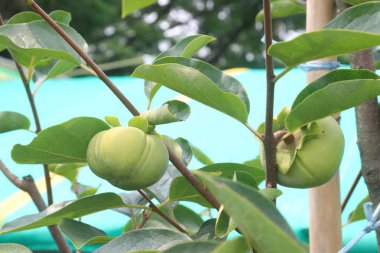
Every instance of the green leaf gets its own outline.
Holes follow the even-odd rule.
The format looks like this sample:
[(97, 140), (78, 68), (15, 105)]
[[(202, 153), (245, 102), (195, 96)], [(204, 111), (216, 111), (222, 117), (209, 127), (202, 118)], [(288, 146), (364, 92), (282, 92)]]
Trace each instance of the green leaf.
[(148, 133), (149, 129), (149, 124), (148, 120), (140, 116), (136, 116), (129, 120), (128, 125), (128, 126), (137, 128), (141, 130), (146, 133)]
[(275, 253), (281, 252), (286, 253), (306, 252), (296, 238), (290, 227), (271, 201), (262, 196), (257, 190), (246, 185), (236, 182), (218, 177), (207, 175), (202, 172), (201, 177), (206, 186), (219, 202), (224, 205), (226, 211), (238, 226), (241, 231), (247, 238), (251, 246), (255, 248), (258, 252)]
[(75, 247), (77, 249), (81, 249), (83, 246), (93, 244), (103, 244), (107, 243), (114, 238), (107, 236), (105, 232), (85, 223), (71, 219), (63, 218), (59, 224), (59, 228), (62, 233), (67, 237), (68, 237)]
[(99, 132), (109, 129), (109, 126), (103, 121), (99, 119), (90, 117), (77, 117), (61, 124), (50, 127), (40, 132), (37, 137), (35, 137), (31, 143), (27, 145), (22, 145), (18, 144), (13, 147), (12, 152), (12, 159), (18, 163), (27, 164), (38, 164), (61, 163), (69, 163), (86, 162), (86, 158), (87, 146), (94, 135)]
[(369, 201), (369, 199), (368, 195), (361, 201), (360, 202), (356, 207), (349, 215), (348, 219), (347, 224), (354, 223), (354, 222), (366, 219), (363, 207), (364, 203)]
[(240, 237), (235, 239), (226, 241), (220, 244), (212, 253), (229, 253), (233, 252), (246, 253), (250, 253), (252, 252), (251, 248), (248, 243), (246, 239), (242, 237)]
[(259, 190), (260, 194), (261, 194), (266, 198), (271, 201), (272, 201), (278, 198), (278, 197), (282, 195), (282, 191), (278, 189), (272, 188), (264, 188)]
[(62, 218), (76, 218), (108, 209), (123, 207), (133, 208), (134, 206), (124, 202), (120, 196), (114, 193), (102, 193), (97, 195), (86, 197), (76, 200), (57, 203), (50, 206), (47, 209), (40, 213), (31, 215), (24, 216), (5, 224), (0, 230), (0, 235), (18, 231), (30, 230), (31, 229), (58, 224)]
[[(6, 24), (13, 24), (26, 23), (39, 20), (42, 21), (43, 19), (41, 16), (34, 12), (28, 11), (24, 11), (26, 12), (21, 12), (16, 14), (9, 19)], [(68, 12), (60, 10), (55, 10), (49, 14), (50, 17), (57, 22), (58, 22), (62, 23), (66, 25), (69, 25), (71, 21), (71, 14)]]
[[(147, 202), (143, 196), (137, 191), (131, 191), (133, 192), (125, 193), (120, 193), (119, 195), (123, 200), (124, 202), (128, 204), (135, 205), (145, 206)], [(135, 208), (121, 207), (123, 208), (117, 208), (113, 210), (128, 216), (131, 217), (133, 212), (133, 215), (138, 215), (141, 211), (141, 209)]]
[[(251, 167), (255, 167), (259, 169), (263, 170), (263, 168), (260, 160), (260, 156), (258, 155), (255, 159), (249, 160), (244, 162), (244, 164), (251, 166)], [(262, 181), (258, 182), (258, 184), (262, 183), (260, 182)]]
[(124, 18), (128, 15), (136, 11), (146, 7), (155, 3), (156, 3), (157, 0), (122, 0), (122, 18)]
[(286, 119), (286, 126), (289, 131), (293, 131), (305, 125), (310, 122), (320, 119), (333, 114), (361, 104), (379, 95), (380, 95), (380, 79), (376, 80), (359, 80), (352, 80), (336, 82), (329, 85), (313, 93), (307, 97), (290, 112)]
[(379, 17), (380, 9), (380, 2), (371, 2), (369, 3), (361, 4), (347, 9), (331, 21), (325, 28), (328, 29), (342, 29), (355, 30), (373, 33), (380, 33), (380, 15)]
[(79, 172), (79, 168), (81, 168), (87, 166), (87, 164), (85, 163), (71, 163), (69, 164), (50, 164), (48, 165), (49, 171), (50, 171), (58, 175), (60, 175), (66, 178), (67, 179), (72, 183), (77, 179)]
[(244, 123), (247, 119), (249, 110), (249, 102), (247, 94), (241, 83), (234, 78), (225, 74), (221, 71), (209, 64), (199, 60), (181, 57), (166, 57), (158, 60), (154, 65), (145, 64), (138, 67), (134, 72), (132, 76), (141, 78), (161, 84), (180, 93), (222, 112)]
[(202, 151), (198, 148), (192, 145), (191, 146), (191, 147), (194, 157), (200, 162), (206, 165), (210, 165), (215, 163)]
[(166, 145), (174, 152), (177, 157), (181, 159), (183, 163), (187, 165), (189, 164), (192, 158), (192, 151), (188, 142), (188, 141), (182, 138), (173, 139), (170, 137), (162, 134), (162, 138)]
[(215, 233), (216, 221), (216, 219), (210, 219), (205, 221), (197, 232), (196, 234), (192, 235), (192, 239), (197, 240), (220, 240), (218, 241), (224, 240), (219, 238), (218, 238)]
[[(39, 20), (27, 23), (7, 24), (0, 27), (0, 45), (1, 45), (11, 50), (12, 54), (17, 62), (28, 67), (33, 66), (39, 62), (39, 61), (48, 57), (63, 60), (71, 63), (75, 65), (85, 64), (81, 57), (69, 46), (47, 22)], [(59, 22), (59, 25), (79, 46), (82, 50), (87, 51), (88, 45), (81, 36), (72, 28)]]
[(81, 198), (93, 195), (95, 195), (98, 190), (99, 187), (94, 187), (81, 184), (77, 182), (72, 185), (72, 189), (77, 196), (77, 198)]
[[(196, 171), (207, 172), (218, 176), (232, 179), (237, 174), (237, 180), (245, 183), (249, 183), (252, 187), (257, 187), (258, 182), (261, 182), (265, 177), (264, 171), (260, 169), (246, 165), (242, 164), (230, 163), (220, 163), (206, 166)], [(180, 201), (178, 200), (194, 202), (206, 207), (211, 207), (208, 201), (205, 200), (199, 193), (185, 178), (181, 176), (174, 179), (170, 187), (169, 196), (170, 201)], [(252, 178), (251, 180), (248, 178)]]
[[(305, 4), (302, 4), (293, 0), (288, 0), (286, 1), (280, 1), (272, 2), (271, 5), (272, 15), (272, 19), (274, 19), (286, 17), (293, 15), (306, 13), (306, 9)], [(264, 20), (264, 11), (262, 10), (257, 14), (256, 18), (256, 22), (263, 22)]]
[(128, 232), (113, 240), (107, 244), (98, 249), (93, 253), (100, 253), (121, 252), (125, 253), (129, 252), (145, 250), (161, 250), (170, 246), (177, 243), (185, 241), (190, 241), (191, 239), (185, 235), (168, 229), (163, 229), (151, 228), (149, 229), (144, 229)]
[(218, 247), (218, 243), (214, 241), (193, 241), (195, 242), (190, 242), (182, 243), (175, 245), (172, 247), (166, 250), (162, 251), (162, 253), (196, 253), (210, 253), (215, 251), (212, 251)]
[(190, 107), (185, 103), (181, 101), (175, 100), (172, 100), (165, 102), (160, 108), (149, 111), (147, 111), (141, 114), (141, 118), (142, 117), (148, 120), (150, 124), (157, 125), (170, 123), (174, 122), (185, 121), (188, 117), (190, 114)]
[(374, 1), (378, 2), (378, 0), (345, 0), (343, 1), (352, 5), (355, 5), (368, 2), (373, 2), (371, 1), (375, 2)]
[(56, 11), (52, 11), (49, 15), (51, 18), (57, 22), (64, 23), (62, 24), (69, 25), (72, 19), (71, 14), (71, 13), (61, 10), (54, 10)]
[(233, 231), (236, 227), (236, 226), (232, 220), (227, 214), (224, 210), (224, 206), (222, 205), (219, 210), (218, 215), (216, 222), (215, 231), (215, 235), (220, 238), (222, 238), (227, 237), (229, 233)]
[[(185, 38), (180, 41), (173, 47), (168, 50), (163, 52), (156, 57), (155, 61), (161, 58), (168, 56), (175, 56), (192, 57), (196, 53), (203, 47), (209, 43), (215, 40), (215, 38), (207, 35), (197, 34), (199, 35), (192, 35)], [(160, 89), (161, 85), (153, 82), (146, 81), (144, 84), (144, 90), (150, 104), (153, 98), (159, 89)]]
[(287, 42), (280, 42), (272, 45), (269, 49), (269, 54), (274, 57), (280, 60), (289, 68), (294, 67), (302, 63), (327, 57), (340, 55), (347, 53), (355, 52), (380, 45), (380, 35), (366, 32), (348, 30), (334, 29), (327, 29), (303, 34)]
[[(63, 60), (56, 60), (49, 58), (41, 60), (35, 65), (34, 69), (35, 79), (37, 79), (34, 83), (40, 84), (44, 82), (49, 79), (57, 77), (72, 70), (77, 67), (77, 65)], [(47, 63), (44, 61), (47, 60)]]
[(0, 243), (0, 252), (3, 253), (32, 253), (32, 251), (26, 247), (22, 245), (18, 244), (10, 243)]
[(162, 58), (170, 56), (176, 56), (191, 57), (197, 53), (198, 51), (209, 43), (215, 40), (215, 38), (211, 36), (199, 34), (195, 35), (192, 35), (185, 38), (180, 41), (173, 47), (163, 52), (157, 56), (154, 62)]
[(106, 116), (104, 117), (107, 122), (108, 123), (113, 127), (117, 127), (121, 126), (121, 124), (119, 120), (116, 116)]
[(292, 108), (293, 109), (299, 105), (303, 100), (313, 93), (333, 83), (346, 80), (365, 79), (379, 79), (380, 77), (375, 73), (371, 71), (361, 69), (357, 70), (351, 69), (340, 69), (342, 70), (337, 70), (330, 72), (306, 86), (297, 96), (293, 103)]
[(24, 129), (28, 130), (30, 126), (30, 122), (28, 118), (20, 113), (8, 111), (2, 111), (4, 112), (0, 112), (0, 133), (8, 132), (16, 130)]
[(199, 230), (203, 223), (203, 221), (200, 215), (195, 212), (191, 209), (185, 206), (181, 205), (177, 205), (173, 210), (174, 216), (177, 222), (183, 226), (188, 232), (193, 233), (197, 232)]

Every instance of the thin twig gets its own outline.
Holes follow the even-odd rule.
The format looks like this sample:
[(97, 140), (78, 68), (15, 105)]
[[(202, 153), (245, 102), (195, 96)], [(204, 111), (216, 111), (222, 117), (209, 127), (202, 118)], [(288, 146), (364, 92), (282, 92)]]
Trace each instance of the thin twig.
[(143, 215), (143, 219), (138, 227), (139, 229), (143, 228), (143, 227), (149, 219), (153, 213), (153, 211), (152, 211), (147, 214), (145, 213), (145, 209), (142, 214)]
[(349, 191), (342, 204), (341, 208), (341, 212), (343, 212), (346, 206), (354, 191), (360, 180), (362, 176), (362, 172), (360, 169), (359, 172), (354, 181)]
[(252, 127), (247, 123), (243, 124), (258, 138), (262, 143), (263, 141), (263, 136), (259, 133)]
[[(139, 112), (132, 104), (123, 94), (112, 82), (107, 76), (99, 67), (70, 37), (61, 27), (57, 25), (53, 19), (49, 16), (32, 0), (25, 0), (29, 5), (47, 21), (56, 32), (60, 34), (63, 39), (77, 52), (90, 67), (94, 70), (97, 75), (108, 87), (135, 117), (141, 114)], [(220, 205), (213, 195), (207, 191), (201, 182), (193, 175), (182, 161), (176, 157), (172, 151), (168, 147), (169, 156), (172, 163), (181, 173), (193, 186), (207, 201), (217, 209), (219, 209)]]
[(266, 180), (266, 188), (277, 188), (277, 179), (275, 163), (275, 142), (273, 132), (273, 119), (274, 97), (274, 83), (273, 81), (275, 77), (272, 57), (268, 53), (269, 48), (272, 43), (272, 29), (271, 10), (271, 6), (270, 0), (263, 0), (264, 14), (264, 22), (265, 44), (265, 51), (266, 57), (265, 61), (266, 65), (267, 92), (266, 101), (266, 110), (265, 127), (264, 142), (265, 158)]
[[(28, 193), (39, 211), (41, 212), (47, 208), (47, 207), (38, 190), (36, 186), (32, 177), (28, 175), (21, 180), (10, 171), (4, 164), (0, 159), (0, 169), (3, 173), (15, 186), (24, 191)], [(66, 253), (70, 253), (72, 252), (69, 246), (63, 237), (56, 224), (48, 227), (51, 234), (61, 252)]]
[(163, 218), (173, 226), (179, 230), (180, 231), (187, 234), (189, 233), (185, 230), (178, 224), (165, 214), (158, 208), (157, 207), (147, 195), (141, 190), (137, 190), (148, 202), (150, 207), (151, 207), (153, 211), (157, 213), (157, 214)]

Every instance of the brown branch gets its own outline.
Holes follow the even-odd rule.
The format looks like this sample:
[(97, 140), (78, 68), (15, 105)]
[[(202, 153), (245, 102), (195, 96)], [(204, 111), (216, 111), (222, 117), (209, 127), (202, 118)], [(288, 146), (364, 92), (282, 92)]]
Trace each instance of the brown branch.
[[(380, 115), (379, 115), (377, 98), (374, 98), (360, 105), (355, 108), (356, 115), (357, 135), (359, 149), (360, 153), (362, 169), (362, 174), (368, 189), (369, 194), (369, 198), (376, 208), (380, 202)], [(368, 69), (374, 71), (376, 70), (375, 65), (375, 61), (371, 49), (352, 54), (350, 59), (351, 67), (355, 69)], [(376, 231), (377, 239), (379, 250), (380, 248), (380, 231)]]
[[(99, 67), (70, 37), (62, 28), (55, 23), (55, 21), (48, 16), (33, 0), (25, 0), (29, 5), (47, 21), (56, 32), (60, 34), (63, 39), (80, 55), (83, 59), (94, 71), (97, 75), (99, 79), (101, 79), (134, 116), (140, 115), (139, 111), (132, 104), (123, 94), (112, 82), (108, 77)], [(219, 209), (220, 205), (214, 197), (208, 192), (200, 181), (193, 175), (182, 161), (175, 156), (168, 147), (169, 156), (172, 163), (181, 173), (194, 187), (199, 193), (217, 209)]]
[[(23, 71), (22, 66), (15, 61), (14, 61), (18, 72), (22, 80), (22, 82), (26, 91), (27, 95), (32, 111), (34, 119), (36, 126), (36, 133), (38, 133), (41, 131), (41, 127), (40, 122), (35, 103), (30, 87), (29, 83)], [(44, 170), (45, 182), (47, 187), (47, 191), (48, 205), (52, 205), (53, 203), (53, 195), (52, 191), (51, 180), (49, 172), (48, 167), (45, 163), (43, 166)], [(0, 13), (0, 26), (5, 25)]]
[(153, 212), (152, 210), (150, 213), (146, 214), (145, 211), (145, 209), (142, 214), (143, 214), (143, 220), (141, 222), (138, 227), (139, 229), (143, 228), (143, 227), (149, 219), (151, 216)]
[(354, 181), (349, 191), (342, 204), (341, 208), (341, 212), (343, 212), (344, 211), (346, 206), (354, 191), (360, 180), (362, 176), (361, 170), (359, 170), (359, 172)]
[[(47, 208), (47, 207), (40, 194), (36, 186), (32, 177), (30, 176), (23, 177), (22, 180), (13, 174), (4, 164), (0, 159), (0, 169), (3, 173), (15, 186), (24, 191), (28, 193), (38, 210), (41, 212)], [(56, 224), (48, 227), (51, 234), (61, 252), (66, 253), (70, 253), (72, 252), (69, 246), (63, 237)]]
[(266, 188), (277, 188), (277, 182), (275, 154), (275, 142), (273, 132), (273, 120), (274, 98), (274, 84), (273, 80), (275, 76), (272, 57), (268, 54), (268, 50), (272, 43), (272, 24), (270, 0), (263, 0), (264, 14), (264, 22), (265, 44), (265, 53), (266, 57), (265, 61), (266, 65), (267, 92), (266, 101), (266, 110), (265, 127), (264, 142), (265, 158), (266, 180)]
[(163, 218), (173, 226), (179, 230), (180, 231), (187, 234), (189, 233), (185, 230), (178, 224), (165, 214), (159, 209), (145, 193), (141, 190), (137, 190), (148, 202), (150, 207), (151, 207), (153, 211), (157, 213), (157, 214)]

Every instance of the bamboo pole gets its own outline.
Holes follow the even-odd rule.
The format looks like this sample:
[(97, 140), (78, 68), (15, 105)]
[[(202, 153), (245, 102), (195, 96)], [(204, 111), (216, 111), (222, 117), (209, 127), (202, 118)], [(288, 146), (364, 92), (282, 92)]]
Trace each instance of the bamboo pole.
[[(310, 221), (310, 231), (309, 235), (310, 241), (310, 253), (336, 253), (341, 249), (342, 245), (341, 225), (339, 171), (329, 182), (319, 187), (314, 188), (309, 191)], [(307, 0), (307, 32), (309, 32), (320, 29), (328, 23), (334, 16), (334, 0)], [(326, 71), (314, 71), (308, 73), (308, 84), (326, 73)], [(335, 61), (335, 58), (328, 58), (326, 59), (321, 59), (321, 61)]]

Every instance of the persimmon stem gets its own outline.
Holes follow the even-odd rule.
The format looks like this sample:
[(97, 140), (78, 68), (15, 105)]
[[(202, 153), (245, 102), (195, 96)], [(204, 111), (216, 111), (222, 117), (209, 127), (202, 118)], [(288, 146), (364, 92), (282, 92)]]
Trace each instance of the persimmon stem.
[[(133, 116), (137, 116), (141, 114), (128, 99), (124, 95), (113, 83), (103, 71), (70, 37), (39, 5), (32, 0), (26, 0), (29, 4), (45, 21), (49, 23), (52, 28), (76, 51), (91, 68), (95, 72), (99, 79), (101, 79), (116, 96), (125, 106), (129, 110)], [(172, 163), (181, 173), (192, 185), (214, 208), (219, 209), (220, 205), (213, 195), (205, 189), (204, 185), (192, 174), (184, 163), (172, 152), (168, 149), (170, 160)]]
[(252, 127), (247, 123), (244, 123), (244, 125), (258, 138), (263, 144), (264, 138), (263, 140), (263, 135), (262, 135), (259, 133)]
[(163, 218), (173, 226), (179, 230), (180, 231), (187, 234), (189, 233), (185, 230), (178, 224), (174, 221), (168, 216), (161, 211), (152, 201), (142, 190), (137, 190), (144, 198), (145, 199), (148, 201), (149, 205), (152, 209), (155, 212)]
[(272, 43), (272, 30), (271, 5), (270, 0), (263, 0), (264, 14), (264, 22), (265, 44), (265, 53), (266, 57), (265, 61), (266, 69), (267, 91), (266, 100), (266, 108), (265, 127), (264, 142), (265, 158), (266, 180), (266, 188), (277, 188), (277, 181), (275, 159), (275, 142), (273, 132), (273, 120), (274, 98), (274, 83), (275, 77), (272, 57), (269, 55), (268, 50)]
[[(19, 64), (14, 60), (17, 70), (22, 80), (23, 85), (26, 91), (27, 95), (32, 111), (36, 128), (36, 133), (38, 134), (41, 130), (41, 126), (37, 110), (33, 96), (30, 89), (29, 80), (26, 76), (23, 70), (21, 65)], [(47, 194), (48, 204), (49, 206), (53, 204), (53, 196), (51, 182), (50, 173), (46, 164), (43, 165), (44, 171), (45, 181), (47, 190)], [(0, 13), (0, 26), (4, 25), (4, 22)]]

